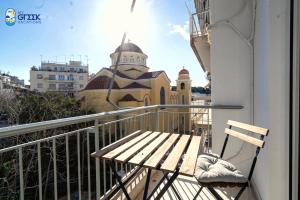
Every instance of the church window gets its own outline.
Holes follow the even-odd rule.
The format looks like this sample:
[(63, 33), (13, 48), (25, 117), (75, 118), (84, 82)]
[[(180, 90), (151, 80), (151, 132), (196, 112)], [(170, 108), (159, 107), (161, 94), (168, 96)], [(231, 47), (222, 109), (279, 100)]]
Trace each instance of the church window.
[(183, 94), (182, 97), (182, 104), (185, 104), (185, 98)]
[(185, 84), (183, 83), (182, 82), (180, 86), (182, 91), (183, 90), (185, 89)]
[(146, 106), (148, 106), (149, 105), (149, 101), (147, 97), (145, 97), (144, 104)]
[(160, 92), (160, 104), (163, 105), (165, 104), (165, 91), (164, 87), (161, 87)]

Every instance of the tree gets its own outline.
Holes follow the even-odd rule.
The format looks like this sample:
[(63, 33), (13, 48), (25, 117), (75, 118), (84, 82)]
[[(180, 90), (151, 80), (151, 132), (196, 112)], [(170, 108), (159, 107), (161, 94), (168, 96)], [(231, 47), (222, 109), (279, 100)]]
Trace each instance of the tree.
[[(16, 93), (14, 89), (9, 89), (0, 91), (0, 113), (5, 113), (11, 124), (21, 124), (37, 122), (75, 116), (91, 113), (93, 111), (81, 111), (79, 103), (73, 98), (64, 95), (64, 94), (51, 92), (43, 93), (24, 91), (20, 93)], [(19, 175), (18, 172), (17, 151), (10, 151), (10, 152), (0, 154), (0, 199), (18, 199), (18, 179)], [(37, 173), (37, 154), (36, 145), (24, 148), (23, 154), (23, 160), (27, 160), (23, 164), (25, 194), (27, 199), (36, 199), (38, 190)], [(1, 139), (0, 149), (35, 140), (66, 132), (90, 125), (89, 124), (83, 123), (46, 131), (33, 133)], [(42, 161), (42, 171), (44, 198), (51, 198), (52, 193), (47, 192), (53, 183), (53, 175), (52, 148), (50, 143), (41, 143)], [(56, 143), (57, 159), (57, 166), (58, 170), (65, 167), (65, 140), (57, 139)], [(76, 174), (76, 160), (77, 156), (76, 145), (70, 145), (70, 172)], [(65, 170), (57, 175), (64, 182), (65, 176)], [(70, 144), (76, 143), (76, 137), (70, 137)], [(64, 183), (59, 188), (65, 187)]]

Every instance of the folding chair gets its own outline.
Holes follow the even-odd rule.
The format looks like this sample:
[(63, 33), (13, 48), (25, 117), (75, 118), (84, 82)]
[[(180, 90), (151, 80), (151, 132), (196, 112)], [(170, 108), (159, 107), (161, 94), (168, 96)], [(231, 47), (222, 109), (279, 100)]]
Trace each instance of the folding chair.
[[(218, 199), (222, 199), (218, 194), (213, 188), (216, 187), (241, 187), (235, 199), (239, 199), (245, 189), (248, 185), (251, 179), (260, 149), (264, 147), (264, 136), (268, 135), (269, 130), (267, 129), (251, 125), (235, 121), (229, 120), (228, 122), (229, 128), (225, 128), (226, 137), (224, 143), (220, 156), (213, 154), (202, 154), (198, 156), (196, 169), (194, 175), (198, 182), (200, 186), (199, 190), (194, 198), (195, 200), (197, 197), (203, 188), (203, 187), (207, 187), (212, 194)], [(229, 135), (235, 137), (251, 144), (257, 146), (256, 151), (250, 170), (248, 177), (246, 177), (232, 164), (222, 159), (224, 154), (225, 149), (229, 138)], [(241, 130), (252, 132), (260, 135), (260, 139), (241, 133), (232, 129), (233, 126)]]

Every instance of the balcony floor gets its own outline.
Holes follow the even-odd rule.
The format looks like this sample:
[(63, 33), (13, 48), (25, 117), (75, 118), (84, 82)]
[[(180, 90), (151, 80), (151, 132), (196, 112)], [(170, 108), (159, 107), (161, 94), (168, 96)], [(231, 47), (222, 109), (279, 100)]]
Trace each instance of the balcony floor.
[[(183, 200), (192, 200), (199, 189), (200, 188), (195, 178), (191, 177), (181, 176), (179, 175), (173, 184), (175, 188)], [(233, 196), (235, 196), (238, 192), (239, 188), (222, 188), (218, 189), (215, 189), (224, 200), (229, 200), (234, 199)], [(216, 199), (210, 192), (207, 188), (204, 188), (200, 194), (196, 199), (199, 200), (211, 200)], [(253, 200), (257, 199), (254, 194), (254, 192), (252, 188), (247, 188), (244, 192), (240, 199), (246, 199)], [(171, 188), (169, 188), (162, 198), (162, 200), (176, 200), (178, 199)], [(149, 190), (152, 191), (156, 184), (160, 179), (162, 175), (161, 173), (156, 173), (152, 178), (151, 184)], [(136, 199), (142, 199), (143, 195), (143, 191), (141, 191), (139, 195), (138, 195)], [(158, 194), (159, 190), (157, 190), (151, 199), (155, 199), (153, 198)], [(160, 190), (163, 186), (163, 183), (160, 187)]]

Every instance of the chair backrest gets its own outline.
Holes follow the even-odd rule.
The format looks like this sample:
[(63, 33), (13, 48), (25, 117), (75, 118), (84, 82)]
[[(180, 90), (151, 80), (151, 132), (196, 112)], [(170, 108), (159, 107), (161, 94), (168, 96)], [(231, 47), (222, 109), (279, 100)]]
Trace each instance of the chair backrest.
[[(222, 150), (220, 157), (222, 158), (226, 147), (229, 136), (229, 135), (237, 138), (244, 141), (256, 146), (257, 146), (256, 153), (255, 157), (254, 157), (253, 161), (248, 178), (248, 180), (250, 180), (256, 163), (257, 157), (260, 151), (260, 148), (263, 148), (265, 143), (264, 138), (264, 136), (267, 136), (269, 132), (269, 129), (264, 128), (248, 124), (235, 121), (231, 120), (228, 120), (227, 125), (229, 125), (229, 127), (225, 129), (226, 136)], [(238, 129), (242, 131), (247, 131), (261, 135), (259, 139), (256, 138), (232, 129), (233, 127)]]
[(230, 127), (225, 129), (225, 133), (240, 139), (249, 143), (257, 146), (261, 148), (263, 148), (265, 142), (263, 141), (263, 137), (260, 138), (262, 139), (258, 139), (256, 138), (234, 130), (232, 130), (232, 127), (236, 127), (237, 128), (259, 134), (262, 136), (267, 136), (269, 131), (268, 129), (243, 123), (231, 120), (228, 120), (227, 124), (230, 125), (228, 126)]

